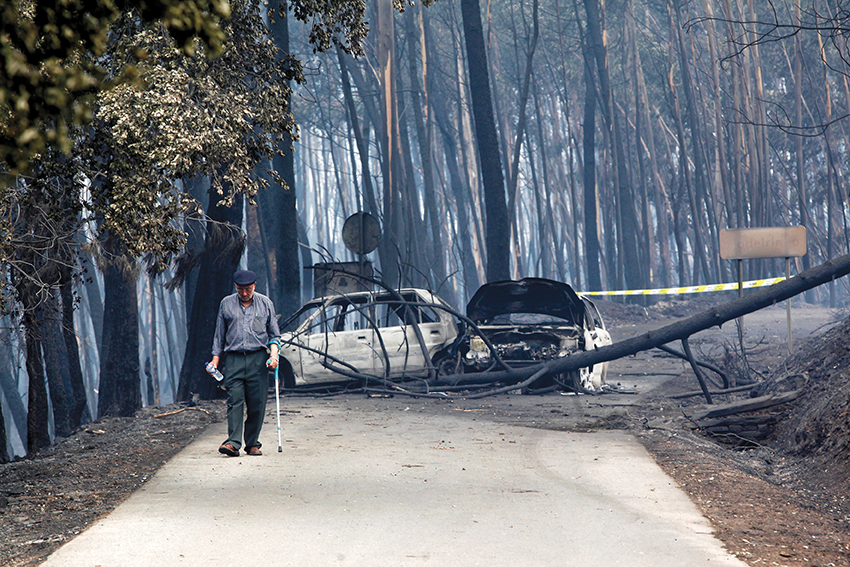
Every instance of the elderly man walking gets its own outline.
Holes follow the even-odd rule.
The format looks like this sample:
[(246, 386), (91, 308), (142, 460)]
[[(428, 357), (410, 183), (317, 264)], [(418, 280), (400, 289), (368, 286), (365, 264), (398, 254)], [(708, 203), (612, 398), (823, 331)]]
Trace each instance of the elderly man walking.
[(259, 436), (263, 421), (268, 393), (268, 368), (276, 368), (278, 364), (279, 347), (278, 338), (280, 333), (273, 303), (266, 295), (255, 292), (256, 274), (249, 270), (239, 270), (232, 276), (237, 292), (226, 297), (220, 302), (212, 348), (212, 366), (218, 368), (220, 361), (223, 365), (224, 383), (227, 393), (228, 439), (218, 448), (221, 454), (238, 457), (244, 433), (245, 452), (253, 457), (261, 455)]

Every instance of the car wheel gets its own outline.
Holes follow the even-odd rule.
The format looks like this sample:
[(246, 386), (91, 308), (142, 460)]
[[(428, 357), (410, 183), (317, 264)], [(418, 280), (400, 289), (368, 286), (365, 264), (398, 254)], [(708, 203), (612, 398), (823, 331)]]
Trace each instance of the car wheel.
[(295, 387), (295, 377), (291, 365), (286, 359), (281, 357), (280, 360), (280, 365), (278, 371), (282, 386), (286, 389), (291, 389)]
[(457, 374), (460, 372), (460, 360), (458, 356), (444, 355), (434, 362), (439, 376), (445, 376)]

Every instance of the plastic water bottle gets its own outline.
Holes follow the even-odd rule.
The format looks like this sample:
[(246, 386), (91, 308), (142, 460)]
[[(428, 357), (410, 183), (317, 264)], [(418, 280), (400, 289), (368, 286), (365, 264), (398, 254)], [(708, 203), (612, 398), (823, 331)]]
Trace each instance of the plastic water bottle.
[(211, 362), (207, 362), (205, 366), (207, 372), (217, 380), (217, 381), (222, 382), (224, 378), (223, 374), (215, 367), (213, 366)]

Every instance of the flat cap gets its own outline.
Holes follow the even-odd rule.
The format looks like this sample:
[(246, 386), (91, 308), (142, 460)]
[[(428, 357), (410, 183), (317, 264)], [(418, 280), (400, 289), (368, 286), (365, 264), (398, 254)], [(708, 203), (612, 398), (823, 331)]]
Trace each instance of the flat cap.
[(256, 283), (256, 275), (253, 271), (249, 270), (240, 270), (234, 273), (233, 278), (234, 283), (239, 286), (247, 286)]

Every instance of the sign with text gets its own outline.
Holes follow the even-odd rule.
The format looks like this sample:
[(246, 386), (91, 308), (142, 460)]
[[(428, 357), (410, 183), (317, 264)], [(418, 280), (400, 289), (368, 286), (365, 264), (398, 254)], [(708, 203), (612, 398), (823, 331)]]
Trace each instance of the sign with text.
[(806, 237), (806, 230), (804, 226), (795, 226), (791, 227), (778, 227), (739, 229), (722, 229), (719, 236), (720, 244), (720, 256), (724, 259), (745, 259), (766, 258), (801, 257), (805, 255), (807, 250)]

